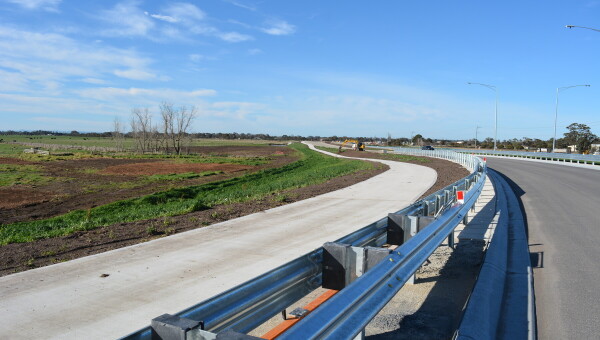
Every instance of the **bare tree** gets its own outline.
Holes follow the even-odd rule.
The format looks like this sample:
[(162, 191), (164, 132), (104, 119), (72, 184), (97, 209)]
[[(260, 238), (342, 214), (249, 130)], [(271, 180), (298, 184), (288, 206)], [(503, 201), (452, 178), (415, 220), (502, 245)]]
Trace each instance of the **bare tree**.
[(177, 109), (172, 103), (163, 102), (160, 106), (160, 110), (163, 123), (163, 134), (166, 142), (165, 145), (167, 148), (172, 148), (175, 153), (179, 155), (181, 154), (182, 148), (185, 144), (187, 134), (190, 127), (197, 114), (197, 108), (193, 106), (189, 107), (183, 106)]
[(121, 120), (117, 117), (115, 117), (113, 123), (114, 123), (113, 127), (114, 127), (112, 134), (115, 144), (117, 151), (123, 151), (124, 149), (124, 137), (122, 124)]
[(133, 136), (136, 141), (136, 148), (139, 152), (144, 153), (150, 151), (151, 146), (152, 134), (152, 119), (151, 114), (148, 108), (132, 108), (131, 124), (131, 128)]

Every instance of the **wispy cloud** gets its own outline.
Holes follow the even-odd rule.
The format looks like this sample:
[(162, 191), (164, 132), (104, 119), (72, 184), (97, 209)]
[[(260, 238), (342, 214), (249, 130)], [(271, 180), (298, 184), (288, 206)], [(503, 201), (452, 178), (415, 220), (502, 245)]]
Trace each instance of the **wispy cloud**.
[(225, 117), (243, 120), (247, 119), (251, 115), (259, 113), (265, 109), (265, 105), (259, 103), (249, 102), (216, 102), (211, 104), (209, 109), (205, 112), (216, 117)]
[(125, 98), (129, 99), (137, 98), (142, 101), (159, 102), (162, 100), (167, 100), (175, 102), (179, 102), (188, 103), (198, 98), (214, 96), (218, 93), (214, 90), (210, 89), (200, 89), (189, 91), (180, 91), (166, 88), (156, 89), (134, 88), (99, 87), (101, 88), (91, 88), (73, 91), (82, 97), (87, 98), (104, 101), (121, 100)]
[(284, 21), (280, 20), (272, 21), (267, 23), (265, 27), (261, 28), (261, 31), (270, 35), (274, 35), (278, 36), (285, 35), (290, 35), (296, 32), (296, 27)]
[(150, 30), (154, 28), (154, 22), (138, 7), (139, 3), (136, 1), (128, 1), (116, 4), (113, 8), (103, 11), (100, 18), (110, 24), (110, 28), (103, 31), (104, 34), (111, 36), (147, 36)]
[(101, 80), (115, 76), (130, 79), (161, 79), (150, 68), (151, 60), (140, 56), (133, 51), (82, 43), (56, 33), (40, 33), (14, 29), (0, 26), (0, 65), (4, 70), (3, 82), (6, 83), (6, 79), (12, 79), (12, 86), (22, 91), (53, 90), (60, 88), (61, 84), (66, 83), (74, 79), (84, 79), (89, 78)]
[(239, 33), (235, 32), (222, 32), (217, 34), (218, 37), (225, 41), (234, 43), (246, 41), (255, 39), (252, 36)]
[(243, 4), (242, 2), (230, 0), (222, 0), (225, 2), (233, 5), (237, 7), (245, 9), (251, 11), (257, 11), (257, 8), (249, 5)]
[(24, 8), (30, 10), (42, 10), (54, 12), (58, 11), (58, 7), (62, 0), (7, 0), (7, 2), (12, 3), (19, 5)]
[(153, 14), (149, 14), (148, 12), (144, 12), (145, 14), (150, 16), (156, 19), (172, 23), (175, 23), (179, 21), (178, 19), (167, 15)]

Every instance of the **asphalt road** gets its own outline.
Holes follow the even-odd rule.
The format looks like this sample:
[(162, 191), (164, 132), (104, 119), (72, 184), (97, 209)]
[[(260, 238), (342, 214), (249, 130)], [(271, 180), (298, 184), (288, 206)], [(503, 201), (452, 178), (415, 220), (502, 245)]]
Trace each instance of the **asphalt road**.
[(587, 339), (598, 338), (600, 331), (600, 171), (562, 165), (500, 158), (488, 158), (488, 166), (504, 175), (512, 181), (511, 185), (522, 202), (525, 212), (529, 236), (530, 251), (533, 255), (534, 277), (538, 332), (539, 339)]

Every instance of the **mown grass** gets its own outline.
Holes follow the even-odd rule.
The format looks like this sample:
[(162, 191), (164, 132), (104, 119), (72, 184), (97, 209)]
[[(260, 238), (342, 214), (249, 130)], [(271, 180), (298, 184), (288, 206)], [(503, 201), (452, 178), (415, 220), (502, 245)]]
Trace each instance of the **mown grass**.
[(39, 167), (34, 165), (0, 164), (0, 187), (18, 185), (38, 185), (46, 183), (52, 180), (52, 178), (42, 175)]
[[(382, 159), (403, 162), (413, 162), (428, 163), (432, 161), (427, 158), (423, 157), (408, 155), (382, 153), (378, 155), (380, 155), (380, 159)], [(318, 146), (315, 148), (325, 151), (337, 154), (338, 152), (338, 148)], [(342, 154), (344, 151), (342, 149)]]
[(194, 186), (169, 190), (133, 199), (122, 200), (87, 210), (79, 210), (49, 219), (4, 225), (0, 226), (0, 244), (28, 242), (38, 239), (71, 234), (79, 230), (87, 230), (116, 223), (179, 215), (209, 208), (216, 205), (259, 199), (282, 191), (321, 183), (338, 176), (374, 168), (371, 163), (356, 160), (340, 159), (324, 155), (310, 150), (302, 144), (294, 144), (290, 146), (299, 153), (300, 157), (298, 161), (279, 168), (265, 170), (231, 179)]

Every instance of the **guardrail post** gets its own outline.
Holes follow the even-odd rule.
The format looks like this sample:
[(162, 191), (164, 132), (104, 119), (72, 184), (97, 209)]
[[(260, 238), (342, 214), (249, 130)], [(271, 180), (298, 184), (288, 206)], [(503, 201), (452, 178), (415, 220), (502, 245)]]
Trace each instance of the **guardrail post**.
[[(424, 228), (432, 222), (436, 218), (425, 216), (411, 216), (392, 213), (388, 214), (387, 237), (387, 243), (393, 245), (402, 245)], [(414, 274), (407, 282), (409, 284), (414, 284), (415, 276)]]
[(332, 242), (328, 242), (323, 245), (322, 288), (341, 290), (376, 265), (392, 252), (388, 248), (365, 247), (356, 247), (346, 244)]

